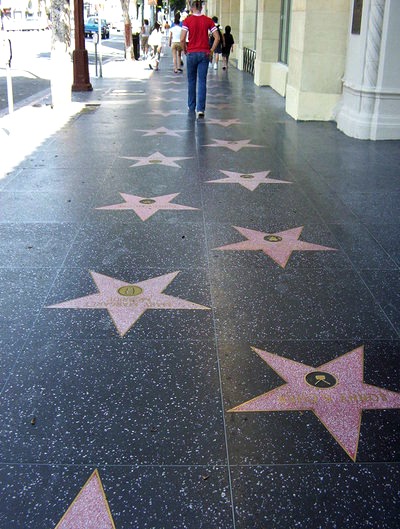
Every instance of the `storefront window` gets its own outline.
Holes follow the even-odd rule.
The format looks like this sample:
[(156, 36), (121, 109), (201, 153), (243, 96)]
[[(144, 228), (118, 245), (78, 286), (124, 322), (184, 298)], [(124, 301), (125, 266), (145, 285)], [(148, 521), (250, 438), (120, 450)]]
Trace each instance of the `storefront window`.
[(282, 0), (281, 3), (280, 29), (279, 50), (279, 54), (278, 61), (288, 65), (289, 42), (290, 26), (291, 0)]

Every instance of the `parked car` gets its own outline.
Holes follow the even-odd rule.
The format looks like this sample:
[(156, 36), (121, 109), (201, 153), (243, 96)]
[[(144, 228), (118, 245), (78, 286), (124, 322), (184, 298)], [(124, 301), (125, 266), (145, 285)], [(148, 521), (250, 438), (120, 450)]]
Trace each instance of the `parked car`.
[[(84, 31), (85, 37), (91, 37), (94, 33), (98, 33), (98, 17), (89, 17), (86, 21), (84, 25)], [(105, 19), (101, 19), (101, 37), (104, 39), (109, 39), (110, 35), (109, 25)]]

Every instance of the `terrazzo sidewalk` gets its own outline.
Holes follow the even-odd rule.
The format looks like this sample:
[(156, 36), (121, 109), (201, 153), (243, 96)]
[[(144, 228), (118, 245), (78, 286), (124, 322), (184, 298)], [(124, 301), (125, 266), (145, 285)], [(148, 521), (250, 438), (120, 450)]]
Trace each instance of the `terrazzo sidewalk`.
[(0, 179), (0, 484), (0, 529), (281, 529), (308, 528), (397, 529), (400, 525), (400, 441), (400, 266), (400, 142), (357, 141), (341, 134), (333, 123), (297, 123), (284, 112), (284, 100), (270, 89), (255, 86), (250, 76), (234, 69), (209, 71), (206, 119), (198, 120), (186, 110), (186, 74), (174, 75), (168, 52), (154, 73), (141, 64), (109, 63), (91, 93), (74, 95), (77, 110)]

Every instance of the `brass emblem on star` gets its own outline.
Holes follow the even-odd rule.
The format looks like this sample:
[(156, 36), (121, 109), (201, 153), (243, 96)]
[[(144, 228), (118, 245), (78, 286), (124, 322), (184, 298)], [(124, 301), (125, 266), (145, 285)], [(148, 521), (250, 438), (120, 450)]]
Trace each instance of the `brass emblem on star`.
[(332, 374), (326, 372), (318, 371), (313, 371), (315, 372), (308, 373), (305, 378), (306, 383), (311, 386), (320, 389), (327, 389), (332, 388), (336, 386), (338, 381)]
[(268, 242), (273, 242), (273, 243), (282, 241), (283, 240), (282, 237), (275, 235), (268, 235), (263, 238)]
[(247, 179), (251, 179), (255, 178), (255, 176), (251, 174), (244, 174), (240, 175), (240, 178)]
[(149, 160), (149, 163), (152, 164), (158, 164), (162, 163), (162, 160), (154, 159), (156, 160)]
[(136, 296), (141, 294), (143, 291), (143, 289), (135, 285), (128, 285), (121, 287), (118, 289), (118, 293), (123, 296), (128, 297)]
[(156, 201), (153, 199), (143, 199), (139, 201), (139, 203), (147, 205), (154, 204)]

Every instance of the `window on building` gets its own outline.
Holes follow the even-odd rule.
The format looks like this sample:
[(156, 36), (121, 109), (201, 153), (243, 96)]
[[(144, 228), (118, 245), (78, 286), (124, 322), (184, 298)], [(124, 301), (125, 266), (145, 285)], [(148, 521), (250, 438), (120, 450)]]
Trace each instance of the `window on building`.
[(279, 45), (279, 54), (278, 61), (288, 65), (289, 44), (290, 24), (291, 6), (292, 0), (281, 0), (280, 30)]

